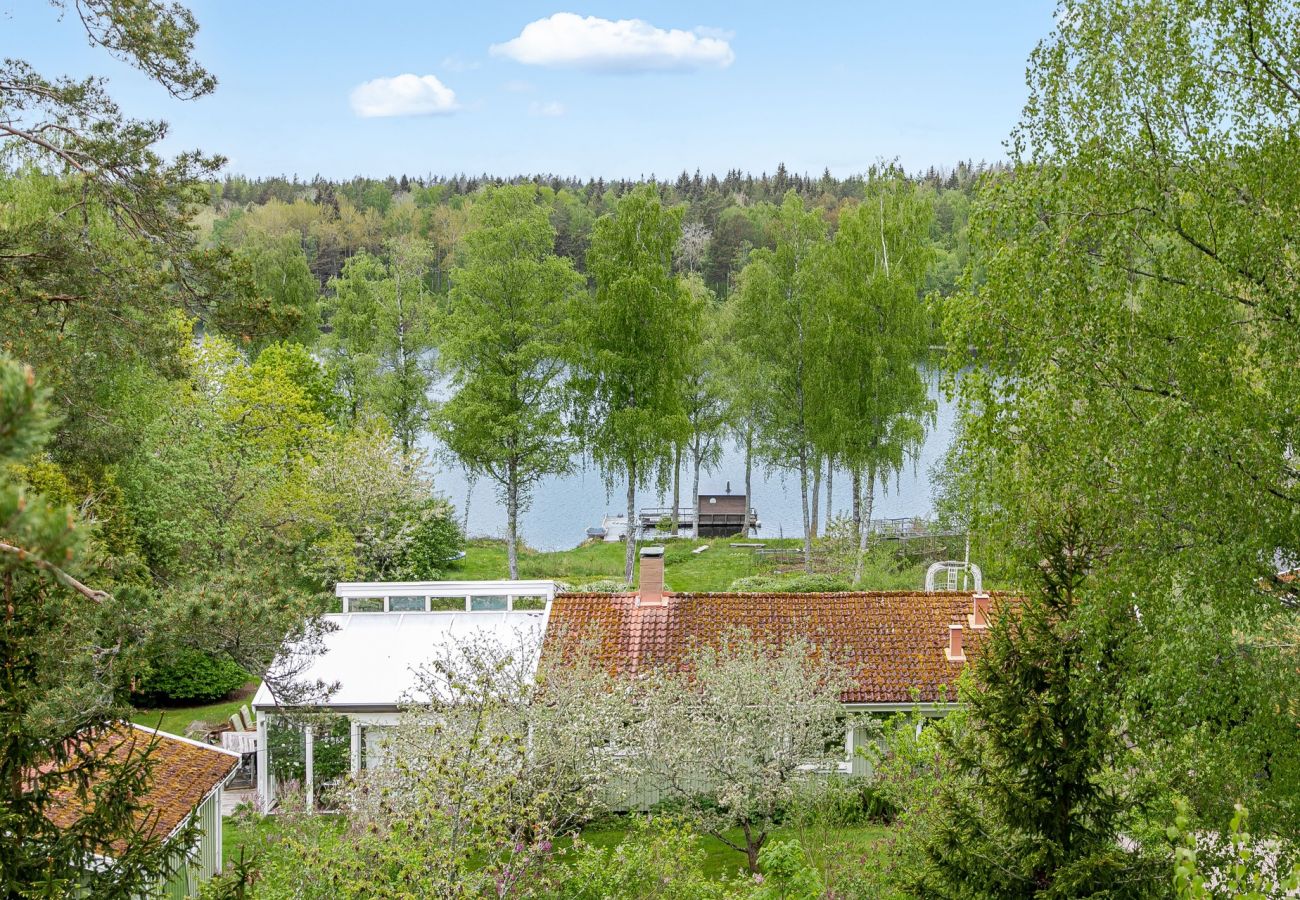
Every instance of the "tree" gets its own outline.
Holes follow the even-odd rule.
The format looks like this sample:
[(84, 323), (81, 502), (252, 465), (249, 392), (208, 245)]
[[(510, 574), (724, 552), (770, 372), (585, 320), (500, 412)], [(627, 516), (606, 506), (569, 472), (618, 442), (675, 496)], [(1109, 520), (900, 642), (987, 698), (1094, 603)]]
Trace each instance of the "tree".
[(774, 215), (775, 249), (755, 249), (742, 275), (735, 301), (736, 352), (746, 354), (752, 362), (739, 371), (752, 382), (745, 393), (767, 398), (757, 409), (756, 434), (759, 454), (776, 466), (798, 472), (802, 502), (805, 566), (811, 567), (810, 469), (815, 455), (813, 413), (820, 403), (818, 374), (824, 360), (819, 355), (821, 323), (812, 316), (817, 298), (824, 287), (826, 225), (819, 210), (806, 210), (802, 201), (792, 190)]
[(843, 211), (827, 259), (827, 286), (813, 301), (817, 321), (834, 325), (818, 331), (816, 353), (819, 359), (820, 401), (809, 411), (816, 444), (854, 472), (862, 513), (854, 581), (860, 580), (870, 529), (876, 483), (900, 472), (908, 458), (915, 459), (924, 441), (926, 423), (934, 411), (918, 367), (927, 346), (928, 315), (919, 293), (932, 254), (929, 239), (930, 207), (897, 171), (870, 172), (863, 202)]
[[(961, 379), (960, 494), (971, 499), (972, 529), (1003, 562), (1033, 562), (1029, 533), (1052, 524), (1045, 499), (1070, 495), (1084, 518), (1113, 517), (1118, 523), (1102, 575), (1139, 600), (1145, 627), (1130, 631), (1132, 667), (1122, 673), (1135, 736), (1213, 828), (1224, 828), (1237, 800), (1249, 806), (1258, 827), (1296, 832), (1294, 741), (1280, 737), (1294, 723), (1300, 685), (1274, 681), (1281, 660), (1267, 635), (1295, 622), (1295, 583), (1276, 577), (1300, 558), (1295, 455), (1300, 419), (1290, 399), (1300, 386), (1293, 222), (1300, 213), (1294, 134), (1300, 122), (1300, 89), (1289, 61), (1297, 58), (1300, 15), (1291, 5), (1083, 0), (1060, 4), (1057, 29), (1035, 49), (1029, 68), (1030, 101), (1011, 144), (1016, 168), (984, 182), (971, 218), (972, 266), (966, 290), (946, 302), (946, 343), (959, 351), (952, 365), (967, 366), (972, 348), (981, 363)], [(1189, 685), (1199, 685), (1194, 713), (1182, 703)], [(1227, 785), (1250, 785), (1246, 797)]]
[(698, 339), (700, 307), (672, 274), (672, 254), (680, 234), (681, 209), (665, 210), (651, 184), (625, 195), (615, 210), (595, 222), (587, 266), (595, 281), (595, 295), (575, 301), (570, 313), (574, 334), (570, 352), (573, 369), (569, 382), (574, 416), (587, 448), (608, 481), (619, 475), (626, 478), (627, 536), (624, 578), (632, 582), (637, 528), (636, 489), (647, 481), (655, 462), (669, 457), (674, 443), (681, 440), (687, 427), (681, 404), (683, 378), (688, 368), (690, 349)]
[(553, 840), (596, 810), (603, 782), (623, 765), (608, 746), (627, 717), (625, 694), (599, 666), (580, 663), (534, 674), (541, 633), (525, 628), (513, 635), (468, 634), (456, 647), (444, 649), (419, 671), (402, 719), (375, 740), (375, 753), (383, 762), (366, 769), (337, 793), (352, 830), (341, 845), (326, 846), (313, 840), (313, 831), (287, 837), (288, 851), (266, 883), (295, 897), (497, 897), (538, 896), (553, 856)]
[[(833, 648), (814, 648), (801, 639), (778, 645), (737, 629), (723, 636), (717, 645), (694, 647), (680, 670), (663, 667), (638, 680), (635, 696), (637, 723), (631, 739), (637, 748), (637, 766), (696, 816), (702, 828), (728, 846), (745, 853), (750, 871), (757, 872), (759, 854), (773, 826), (809, 776), (808, 767), (832, 766), (842, 760), (846, 724), (840, 698), (847, 674), (835, 660)], [(743, 845), (726, 836), (737, 826), (744, 834)]]
[[(320, 335), (320, 315), (318, 307), (319, 282), (311, 272), (298, 238), (292, 235), (274, 237), (254, 231), (235, 252), (236, 263), (251, 282), (248, 294), (258, 315), (254, 316), (238, 308), (230, 310), (219, 304), (212, 318), (212, 323), (216, 328), (241, 340), (253, 357), (271, 342), (287, 340), (313, 348)], [(238, 331), (252, 327), (257, 331)]]
[(445, 442), (470, 472), (485, 475), (497, 484), (506, 506), (508, 577), (518, 579), (518, 519), (530, 502), (532, 488), (541, 478), (567, 470), (573, 449), (564, 436), (563, 399), (563, 320), (583, 282), (570, 263), (554, 254), (555, 234), (534, 186), (488, 188), (473, 208), (474, 227), (464, 238), (461, 261), (454, 271), (445, 314), (440, 320), (440, 365), (450, 374), (455, 393), (438, 411), (439, 430)]
[(967, 708), (962, 727), (944, 734), (950, 769), (942, 783), (935, 823), (923, 846), (924, 858), (914, 886), (921, 895), (939, 897), (1141, 898), (1157, 896), (1163, 877), (1160, 865), (1140, 852), (1119, 845), (1123, 825), (1146, 804), (1143, 780), (1130, 773), (1126, 743), (1118, 728), (1118, 709), (1097, 691), (1117, 661), (1108, 631), (1100, 630), (1081, 604), (1087, 574), (1102, 550), (1068, 512), (1060, 529), (1041, 533), (1041, 587), (1016, 604), (997, 610), (991, 635), (982, 643), (974, 662), (973, 683), (961, 694)]
[(412, 451), (426, 423), (432, 379), (435, 303), (424, 282), (430, 253), (425, 245), (413, 239), (399, 239), (390, 244), (388, 262), (367, 253), (356, 254), (345, 263), (341, 276), (330, 281), (335, 295), (325, 302), (326, 318), (332, 330), (324, 342), (324, 354), (337, 373), (350, 415), (355, 421), (366, 409), (386, 416), (406, 453)]
[[(200, 251), (190, 221), (196, 206), (207, 199), (204, 181), (220, 167), (221, 159), (190, 152), (165, 161), (153, 148), (166, 134), (166, 123), (128, 119), (108, 95), (102, 78), (45, 77), (21, 58), (0, 62), (0, 139), (10, 163), (0, 178), (0, 204), (7, 212), (0, 234), (0, 340), (9, 352), (36, 368), (64, 416), (52, 448), (61, 455), (99, 465), (116, 459), (130, 443), (131, 423), (118, 390), (125, 374), (139, 367), (164, 375), (171, 371), (178, 353), (169, 313), (179, 307), (203, 319), (232, 291), (225, 251)], [(74, 7), (91, 45), (134, 67), (180, 101), (212, 92), (216, 80), (190, 57), (198, 24), (181, 4), (131, 3), (120, 0), (57, 0), (55, 8)]]
[[(698, 276), (690, 276), (684, 282), (685, 288), (697, 297), (702, 309), (701, 338), (693, 347), (684, 385), (683, 407), (688, 426), (686, 446), (690, 453), (692, 472), (692, 505), (694, 509), (694, 538), (699, 538), (699, 482), (701, 469), (711, 470), (721, 457), (723, 429), (725, 425), (725, 406), (719, 361), (719, 343), (723, 338), (721, 318), (715, 307), (712, 293)], [(675, 491), (674, 506), (678, 503)]]
[[(134, 753), (111, 752), (121, 740), (109, 726), (125, 714), (122, 689), (130, 670), (133, 624), (138, 618), (137, 600), (90, 586), (102, 574), (95, 558), (93, 529), (68, 506), (51, 502), (12, 479), (10, 466), (32, 459), (52, 430), (45, 391), (38, 387), (32, 369), (0, 356), (0, 566), (0, 791), (0, 818), (6, 839), (0, 842), (0, 886), (7, 895), (56, 897), (82, 890), (103, 897), (133, 897), (170, 872), (169, 855), (175, 849), (145, 826), (142, 804), (151, 769), (147, 746)], [(73, 822), (56, 825), (52, 816), (65, 795), (84, 797), (83, 814)]]

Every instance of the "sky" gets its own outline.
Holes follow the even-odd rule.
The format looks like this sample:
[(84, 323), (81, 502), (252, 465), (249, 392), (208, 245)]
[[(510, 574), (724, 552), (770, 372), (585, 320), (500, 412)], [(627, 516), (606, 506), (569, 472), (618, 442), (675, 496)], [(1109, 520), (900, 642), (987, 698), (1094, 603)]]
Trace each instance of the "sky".
[(194, 148), (227, 156), (229, 171), (246, 175), (355, 176), (548, 173), (586, 178), (675, 178), (682, 170), (771, 172), (782, 161), (791, 172), (857, 174), (879, 160), (898, 160), (908, 171), (1005, 157), (1004, 143), (1025, 103), (1025, 61), (1053, 24), (1052, 0), (937, 0), (781, 3), (695, 2), (437, 2), (433, 0), (189, 0), (200, 26), (195, 55), (220, 81), (212, 96), (181, 102), (129, 67), (88, 46), (77, 21), (40, 0), (0, 0), (0, 56), (24, 58), (44, 74), (104, 75), (124, 112), (135, 117), (165, 119), (172, 127), (163, 152)]

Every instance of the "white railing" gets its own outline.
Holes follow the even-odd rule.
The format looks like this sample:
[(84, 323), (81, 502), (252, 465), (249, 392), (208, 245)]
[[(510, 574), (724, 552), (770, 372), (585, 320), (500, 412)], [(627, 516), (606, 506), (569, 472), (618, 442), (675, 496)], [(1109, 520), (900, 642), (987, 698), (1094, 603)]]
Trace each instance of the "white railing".
[[(556, 582), (549, 580), (492, 580), (486, 581), (390, 582), (342, 582), (337, 584), (335, 594), (341, 599), (343, 613), (363, 611), (384, 612), (404, 612), (435, 611), (433, 600), (463, 598), (465, 612), (514, 610), (516, 599), (543, 600), (547, 606), (553, 601), (556, 591)], [(354, 609), (354, 601), (382, 601), (382, 609), (362, 610)], [(503, 607), (498, 601), (504, 601)]]
[[(941, 561), (933, 564), (927, 569), (925, 581), (925, 592), (930, 593), (939, 590), (949, 591), (966, 590), (966, 580), (965, 573), (969, 571), (975, 592), (979, 593), (983, 591), (981, 568), (977, 564), (960, 561)], [(943, 581), (938, 579), (942, 575)]]

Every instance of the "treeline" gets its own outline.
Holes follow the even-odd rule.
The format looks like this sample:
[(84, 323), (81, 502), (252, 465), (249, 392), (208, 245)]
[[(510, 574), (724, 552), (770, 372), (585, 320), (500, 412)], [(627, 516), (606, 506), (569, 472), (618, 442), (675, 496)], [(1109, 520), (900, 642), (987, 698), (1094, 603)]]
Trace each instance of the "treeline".
[[(819, 177), (788, 173), (782, 163), (772, 175), (730, 171), (724, 176), (681, 173), (675, 180), (585, 180), (549, 175), (500, 177), (491, 175), (366, 178), (332, 181), (318, 176), (310, 181), (280, 177), (252, 179), (232, 174), (210, 187), (210, 205), (218, 238), (246, 227), (263, 227), (273, 231), (297, 230), (310, 268), (324, 286), (341, 271), (343, 260), (359, 250), (379, 251), (385, 238), (416, 231), (446, 253), (464, 226), (463, 208), (483, 187), (528, 184), (547, 190), (558, 252), (583, 272), (592, 223), (640, 184), (653, 184), (663, 204), (683, 207), (684, 227), (707, 236), (698, 267), (708, 287), (722, 297), (729, 293), (750, 249), (772, 244), (753, 211), (757, 204), (778, 204), (792, 190), (810, 206), (822, 209), (833, 224), (842, 205), (862, 198), (866, 175), (837, 178), (826, 171)], [(1004, 165), (966, 162), (905, 177), (932, 196), (935, 210), (930, 233), (938, 255), (925, 287), (944, 296), (952, 292), (968, 258), (966, 234), (972, 196), (983, 177), (1004, 170)]]

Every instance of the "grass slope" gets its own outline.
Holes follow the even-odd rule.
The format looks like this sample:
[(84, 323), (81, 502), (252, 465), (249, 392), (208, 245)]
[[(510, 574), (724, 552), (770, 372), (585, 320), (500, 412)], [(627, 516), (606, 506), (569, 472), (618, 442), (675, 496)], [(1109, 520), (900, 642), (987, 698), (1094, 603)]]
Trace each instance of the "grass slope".
[[(678, 539), (665, 542), (665, 580), (672, 590), (697, 592), (725, 590), (737, 578), (758, 574), (763, 571), (751, 549), (730, 546), (736, 540), (721, 538), (700, 540)], [(520, 554), (520, 578), (558, 579), (578, 586), (598, 580), (622, 579), (624, 562), (624, 545), (620, 543), (591, 542), (570, 550), (542, 552), (524, 548)], [(466, 547), (466, 557), (446, 573), (447, 579), (482, 580), (507, 578), (508, 574), (505, 545), (497, 540), (475, 539)], [(795, 539), (761, 541), (768, 547), (798, 548), (800, 542)], [(699, 553), (692, 552), (703, 545), (709, 548)]]

